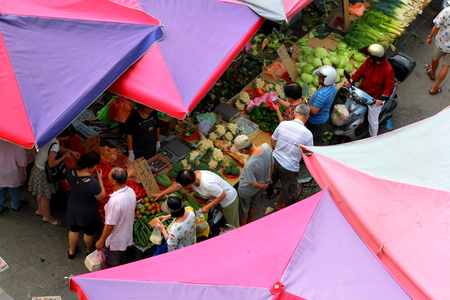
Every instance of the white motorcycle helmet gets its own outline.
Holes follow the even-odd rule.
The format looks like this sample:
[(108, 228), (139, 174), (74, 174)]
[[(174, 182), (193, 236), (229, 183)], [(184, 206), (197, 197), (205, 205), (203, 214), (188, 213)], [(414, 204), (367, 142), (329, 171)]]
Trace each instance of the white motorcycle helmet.
[(368, 49), (367, 49), (370, 55), (373, 56), (380, 58), (382, 58), (384, 56), (385, 52), (383, 46), (382, 46), (378, 44), (373, 44), (369, 46)]
[(313, 74), (314, 74), (320, 77), (324, 78), (324, 80), (323, 85), (327, 86), (332, 84), (336, 81), (337, 75), (337, 73), (334, 67), (328, 65), (324, 65), (326, 66), (323, 66), (314, 71)]

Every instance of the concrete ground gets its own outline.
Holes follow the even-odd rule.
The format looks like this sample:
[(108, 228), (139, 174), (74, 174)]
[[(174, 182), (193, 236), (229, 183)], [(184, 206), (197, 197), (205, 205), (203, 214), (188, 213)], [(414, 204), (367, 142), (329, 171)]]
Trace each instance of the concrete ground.
[[(0, 300), (21, 299), (30, 299), (37, 296), (60, 296), (65, 300), (73, 300), (78, 299), (77, 295), (69, 289), (67, 276), (88, 272), (83, 263), (85, 250), (83, 243), (80, 240), (79, 247), (80, 251), (74, 260), (68, 260), (67, 255), (67, 235), (69, 228), (66, 222), (59, 226), (53, 226), (43, 222), (41, 217), (35, 216), (37, 204), (25, 185), (21, 191), (21, 197), (30, 201), (29, 205), (17, 212), (10, 211), (0, 215), (0, 256), (9, 264), (10, 269), (0, 273)], [(398, 93), (398, 101), (399, 105), (394, 112), (393, 123), (394, 129), (402, 127), (421, 120), (437, 113), (449, 105), (449, 89), (447, 85), (448, 77), (442, 84), (444, 92), (433, 96), (427, 94), (433, 83), (429, 78), (426, 72), (426, 66), (430, 64), (433, 49), (425, 46), (425, 40), (429, 33), (432, 26), (432, 20), (440, 8), (440, 0), (433, 0), (420, 16), (413, 23), (397, 44), (397, 51), (401, 51), (414, 59), (417, 63), (417, 67), (408, 79), (399, 86)], [(63, 197), (55, 197), (53, 205), (54, 216), (65, 221), (65, 208)], [(258, 213), (258, 217), (263, 217), (266, 207), (273, 207), (277, 199), (270, 200), (265, 197), (263, 207)], [(299, 177), (303, 178), (310, 177), (306, 169)], [(379, 133), (389, 132), (383, 126)], [(10, 206), (8, 197), (5, 205)]]

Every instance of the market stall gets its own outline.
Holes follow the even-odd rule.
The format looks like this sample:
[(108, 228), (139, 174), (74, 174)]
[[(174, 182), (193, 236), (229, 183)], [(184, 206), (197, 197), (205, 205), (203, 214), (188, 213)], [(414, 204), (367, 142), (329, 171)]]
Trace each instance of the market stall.
[[(113, 165), (125, 166), (132, 176), (128, 184), (135, 190), (139, 203), (136, 211), (135, 246), (140, 252), (133, 254), (130, 261), (152, 255), (152, 244), (147, 240), (152, 229), (145, 225), (153, 218), (161, 214), (159, 202), (155, 202), (147, 196), (172, 186), (177, 175), (182, 169), (201, 170), (211, 170), (235, 187), (239, 183), (242, 168), (246, 161), (245, 155), (229, 152), (235, 137), (241, 134), (247, 135), (256, 146), (266, 143), (270, 144), (270, 137), (279, 122), (273, 109), (273, 100), (277, 98), (285, 99), (282, 87), (286, 82), (295, 81), (303, 87), (304, 98), (309, 98), (318, 87), (317, 77), (310, 74), (313, 68), (323, 65), (334, 65), (339, 75), (336, 81), (338, 88), (343, 82), (343, 71), (354, 72), (366, 58), (351, 47), (340, 37), (331, 34), (325, 37), (306, 36), (295, 43), (289, 53), (283, 45), (278, 51), (280, 58), (262, 72), (232, 98), (216, 107), (212, 111), (197, 115), (195, 118), (188, 117), (183, 120), (178, 120), (166, 115), (160, 115), (161, 131), (164, 137), (160, 153), (154, 157), (136, 164), (129, 163), (123, 151), (126, 147), (123, 140), (106, 138), (115, 132), (119, 135), (123, 134), (120, 126), (115, 129), (107, 128), (108, 135), (102, 133), (102, 126), (97, 126), (96, 130), (92, 130), (86, 121), (95, 122), (91, 120), (78, 120), (81, 124), (75, 127), (84, 134), (86, 149), (93, 149), (101, 145), (102, 166), (105, 175)], [(197, 209), (209, 201), (191, 190), (183, 189), (178, 194), (186, 203)], [(91, 140), (95, 135), (103, 136), (95, 142)], [(107, 99), (102, 103), (109, 105), (115, 101)], [(142, 179), (143, 173), (152, 183)], [(99, 207), (100, 213), (107, 199)], [(428, 1), (424, 1), (422, 5), (426, 5)], [(325, 141), (329, 137), (323, 137)]]

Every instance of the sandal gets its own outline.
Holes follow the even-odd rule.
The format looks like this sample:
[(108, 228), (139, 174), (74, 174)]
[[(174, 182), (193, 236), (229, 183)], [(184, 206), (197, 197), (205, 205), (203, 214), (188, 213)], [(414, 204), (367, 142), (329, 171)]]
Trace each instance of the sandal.
[(442, 92), (442, 87), (440, 86), (438, 86), (435, 92), (432, 92), (430, 88), (429, 93), (431, 95), (435, 95), (441, 92)]
[(274, 192), (271, 196), (267, 195), (268, 200), (269, 199), (272, 199), (281, 193), (280, 192), (280, 191), (277, 187), (276, 189), (275, 187)]
[(430, 79), (434, 81), (436, 78), (436, 76), (433, 77), (431, 73), (432, 73), (432, 66), (430, 66), (427, 68), (427, 72), (430, 78)]
[(56, 218), (54, 222), (51, 222), (43, 220), (43, 222), (50, 224), (54, 226), (57, 226), (62, 224), (62, 221), (61, 221), (57, 219)]

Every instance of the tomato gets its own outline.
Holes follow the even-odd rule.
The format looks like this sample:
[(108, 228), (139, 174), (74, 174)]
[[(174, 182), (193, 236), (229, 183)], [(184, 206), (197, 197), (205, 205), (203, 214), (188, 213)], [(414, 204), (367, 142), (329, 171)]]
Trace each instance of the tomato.
[(141, 215), (137, 215), (136, 218), (138, 219), (142, 219), (144, 217)]
[(141, 214), (144, 214), (146, 210), (145, 208), (141, 208), (140, 211)]
[(148, 207), (152, 205), (148, 203), (146, 203), (145, 202), (144, 207), (148, 208)]
[(149, 212), (153, 215), (156, 214), (157, 210), (155, 209), (153, 209)]

